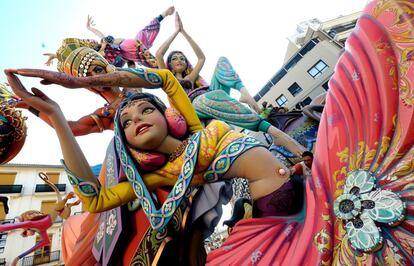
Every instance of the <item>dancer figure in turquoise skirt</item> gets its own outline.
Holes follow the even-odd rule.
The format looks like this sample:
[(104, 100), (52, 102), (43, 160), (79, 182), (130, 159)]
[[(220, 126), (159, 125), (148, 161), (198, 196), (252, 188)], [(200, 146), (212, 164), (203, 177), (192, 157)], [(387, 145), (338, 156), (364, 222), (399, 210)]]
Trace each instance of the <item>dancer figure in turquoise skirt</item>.
[[(259, 106), (247, 90), (239, 76), (234, 69), (227, 58), (221, 56), (217, 63), (210, 85), (199, 75), (205, 61), (205, 56), (201, 49), (197, 44), (184, 29), (180, 16), (176, 13), (176, 30), (161, 46), (156, 53), (157, 64), (161, 68), (165, 68), (170, 70), (180, 82), (191, 100), (199, 118), (203, 120), (218, 119), (226, 122), (249, 130), (269, 133), (273, 138), (274, 144), (283, 146), (296, 155), (299, 156), (306, 150), (294, 140), (285, 134), (280, 134), (280, 130), (270, 124), (259, 116), (260, 110)], [(190, 63), (185, 55), (180, 51), (172, 51), (168, 56), (166, 62), (164, 62), (164, 57), (171, 44), (180, 32), (191, 46), (198, 59), (194, 67)], [(239, 91), (241, 95), (238, 101), (230, 96), (231, 89), (235, 89)], [(250, 108), (247, 107), (241, 103), (247, 104)]]

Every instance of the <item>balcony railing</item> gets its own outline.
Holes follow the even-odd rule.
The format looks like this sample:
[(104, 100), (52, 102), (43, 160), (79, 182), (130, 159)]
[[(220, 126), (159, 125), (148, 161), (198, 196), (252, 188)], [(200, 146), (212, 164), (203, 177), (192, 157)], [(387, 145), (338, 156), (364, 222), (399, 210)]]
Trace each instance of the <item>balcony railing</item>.
[(52, 251), (54, 252), (47, 253), (37, 254), (33, 256), (25, 257), (23, 258), (22, 263), (21, 265), (24, 266), (39, 265), (56, 261), (59, 261), (60, 259), (60, 251)]
[(23, 185), (0, 185), (0, 194), (15, 193), (21, 193)]
[(14, 223), (14, 219), (3, 219), (5, 220), (0, 220), (0, 225), (5, 224), (7, 224)]
[[(54, 191), (49, 185), (45, 184), (37, 184), (35, 190), (35, 192), (54, 192)], [(55, 184), (55, 185), (61, 193), (66, 191), (66, 184)]]

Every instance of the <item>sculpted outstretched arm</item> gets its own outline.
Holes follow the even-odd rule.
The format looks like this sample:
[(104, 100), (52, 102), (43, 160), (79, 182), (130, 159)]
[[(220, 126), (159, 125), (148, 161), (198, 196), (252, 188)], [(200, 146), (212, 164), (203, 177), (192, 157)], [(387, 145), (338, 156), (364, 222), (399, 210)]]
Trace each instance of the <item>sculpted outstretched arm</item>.
[[(152, 85), (152, 87), (161, 87), (167, 95), (172, 106), (176, 108), (184, 117), (186, 121), (189, 128), (190, 132), (194, 133), (202, 129), (202, 125), (187, 95), (176, 78), (169, 70), (161, 69), (145, 69), (145, 75), (149, 77), (154, 74), (159, 78), (159, 82), (158, 86)], [(144, 75), (137, 69), (128, 69), (127, 71), (132, 75)]]
[(95, 24), (92, 17), (89, 14), (87, 20), (87, 26), (86, 24), (87, 29), (93, 33), (101, 39), (103, 39), (105, 36), (102, 32), (92, 26), (95, 26)]
[(244, 87), (240, 89), (240, 91), (241, 95), (239, 99), (240, 102), (248, 104), (255, 112), (259, 113), (261, 112), (260, 108), (257, 103), (251, 95), (247, 90), (245, 87)]
[(150, 23), (141, 30), (140, 30), (136, 36), (136, 39), (141, 41), (148, 50), (152, 47), (153, 43), (157, 37), (160, 30), (160, 24), (163, 19), (168, 16), (174, 14), (175, 10), (174, 6), (171, 6), (164, 11), (158, 16), (151, 21)]
[(95, 113), (92, 114), (88, 115), (87, 115), (80, 118), (79, 120), (75, 121), (68, 121), (68, 123), (71, 129), (74, 136), (80, 136), (87, 135), (93, 133), (97, 133), (102, 132), (109, 129), (112, 130), (113, 128), (113, 117), (104, 117), (100, 116)]
[(179, 15), (176, 15), (176, 29), (172, 35), (161, 45), (157, 51), (155, 56), (158, 64), (159, 68), (163, 69), (167, 69), (167, 67), (165, 64), (164, 60), (164, 56), (171, 44), (173, 42), (180, 31), (181, 29), (179, 22), (178, 24), (177, 16)]
[[(108, 116), (108, 117), (100, 115), (103, 111), (104, 108), (98, 108), (94, 113), (84, 116), (79, 119), (75, 121), (70, 121), (72, 120), (67, 121), (72, 132), (74, 136), (80, 136), (87, 135), (93, 133), (98, 133), (108, 129), (113, 130), (113, 125), (112, 121), (114, 116)], [(20, 101), (16, 106), (19, 108), (23, 108), (28, 110), (32, 113), (37, 116), (45, 122), (50, 126), (53, 127), (52, 123), (47, 115), (37, 110), (23, 102)]]
[[(43, 79), (42, 84), (50, 84), (52, 83), (71, 88), (94, 87), (98, 86), (105, 87), (130, 87), (134, 88), (138, 87), (151, 88), (157, 88), (162, 87), (170, 99), (172, 103), (185, 117), (190, 130), (193, 132), (203, 129), (201, 123), (197, 116), (187, 95), (177, 80), (170, 71), (166, 70), (146, 69), (131, 69), (119, 70), (112, 73), (88, 77), (74, 77), (61, 73), (51, 71), (34, 69), (19, 69), (15, 70), (9, 70), (10, 72), (25, 76), (34, 77), (38, 77)], [(155, 74), (153, 77), (150, 73)]]
[(99, 185), (99, 183), (94, 176), (86, 159), (83, 153), (74, 137), (72, 132), (58, 104), (52, 100), (39, 90), (35, 88), (32, 88), (32, 93), (28, 92), (17, 77), (12, 71), (6, 70), (5, 72), (9, 83), (16, 95), (17, 95), (28, 104), (41, 112), (45, 113), (48, 117), (57, 134), (60, 144), (63, 156), (68, 167), (73, 172), (94, 184)]
[(52, 71), (37, 69), (13, 69), (11, 70), (7, 70), (11, 73), (29, 77), (37, 77), (43, 79), (41, 83), (45, 85), (53, 84), (57, 84), (63, 86), (67, 88), (85, 88), (101, 86), (102, 87), (130, 87), (134, 88), (149, 87), (147, 88), (156, 87), (152, 83), (148, 81), (143, 77), (135, 75), (123, 70), (114, 72), (108, 74), (85, 77), (76, 77), (67, 75), (63, 73)]
[(182, 25), (182, 24), (181, 20), (177, 12), (176, 16), (178, 17), (181, 25), (181, 32), (192, 48), (196, 55), (198, 60), (192, 71), (187, 77), (194, 83), (197, 79), (204, 65), (206, 59), (204, 54), (200, 47), (198, 45), (184, 29)]

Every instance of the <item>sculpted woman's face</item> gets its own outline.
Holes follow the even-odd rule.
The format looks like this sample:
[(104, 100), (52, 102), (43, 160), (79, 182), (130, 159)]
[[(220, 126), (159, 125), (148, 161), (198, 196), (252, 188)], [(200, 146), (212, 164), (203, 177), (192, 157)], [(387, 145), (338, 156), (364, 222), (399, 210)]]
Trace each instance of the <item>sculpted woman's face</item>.
[(99, 60), (95, 59), (90, 62), (89, 70), (88, 68), (87, 76), (93, 76), (105, 74), (114, 72), (115, 70), (115, 68), (108, 63), (98, 59)]
[(184, 72), (187, 68), (188, 67), (187, 63), (186, 58), (182, 53), (174, 53), (171, 57), (170, 66), (171, 64), (171, 69), (172, 69), (174, 73), (180, 73)]
[(149, 102), (144, 100), (134, 100), (122, 110), (120, 118), (121, 127), (123, 128), (126, 139), (129, 145), (135, 149), (146, 150), (156, 150), (164, 141), (168, 134), (168, 130), (167, 123), (163, 114), (153, 105)]
[[(100, 59), (93, 59), (90, 63), (86, 77), (87, 76), (94, 76), (101, 75), (114, 72), (115, 71), (115, 67), (114, 67), (108, 63)], [(94, 87), (92, 88), (89, 89), (95, 92), (98, 91), (103, 91), (107, 89), (108, 88), (102, 87)]]

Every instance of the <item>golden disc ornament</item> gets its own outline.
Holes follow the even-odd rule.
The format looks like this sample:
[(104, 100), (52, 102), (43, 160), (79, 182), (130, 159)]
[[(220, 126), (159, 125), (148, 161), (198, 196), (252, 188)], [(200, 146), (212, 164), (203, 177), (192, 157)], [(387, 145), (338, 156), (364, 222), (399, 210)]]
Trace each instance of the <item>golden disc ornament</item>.
[(7, 101), (3, 99), (0, 103), (0, 164), (5, 164), (16, 156), (23, 146), (26, 137), (26, 133), (27, 129), (25, 123), (26, 117), (22, 117), (21, 111), (15, 109), (15, 101)]

